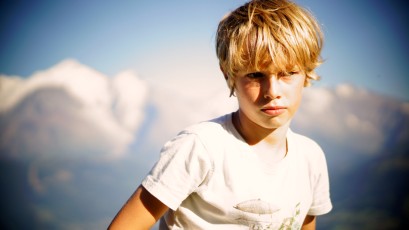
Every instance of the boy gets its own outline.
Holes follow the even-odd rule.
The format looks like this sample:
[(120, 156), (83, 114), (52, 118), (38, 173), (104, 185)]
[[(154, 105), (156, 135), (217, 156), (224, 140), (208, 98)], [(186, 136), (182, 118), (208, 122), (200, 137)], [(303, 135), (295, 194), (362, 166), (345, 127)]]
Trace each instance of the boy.
[(207, 122), (203, 122), (190, 127), (180, 133), (163, 147), (160, 159), (136, 191), (120, 211), (111, 224), (111, 229), (149, 229), (162, 217), (159, 229), (315, 229), (316, 216), (329, 212), (332, 207), (329, 195), (329, 182), (325, 157), (320, 147), (309, 138), (293, 133), (289, 128), (290, 122), (298, 108), (301, 100), (303, 88), (319, 78), (313, 70), (320, 64), (320, 53), (322, 46), (322, 34), (317, 22), (308, 12), (295, 4), (286, 0), (253, 0), (237, 9), (225, 17), (219, 24), (216, 39), (216, 50), (220, 65), (232, 95), (237, 96), (239, 107), (238, 111)]

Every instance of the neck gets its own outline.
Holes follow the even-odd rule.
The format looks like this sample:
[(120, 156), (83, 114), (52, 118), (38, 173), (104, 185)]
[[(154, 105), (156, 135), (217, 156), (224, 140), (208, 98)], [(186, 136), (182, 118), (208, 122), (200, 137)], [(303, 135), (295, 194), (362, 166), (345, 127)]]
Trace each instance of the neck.
[(260, 144), (273, 146), (277, 148), (281, 148), (286, 146), (286, 136), (289, 126), (289, 122), (277, 128), (271, 129), (262, 127), (246, 118), (245, 115), (239, 111), (233, 114), (233, 122), (236, 128), (245, 141), (251, 146)]

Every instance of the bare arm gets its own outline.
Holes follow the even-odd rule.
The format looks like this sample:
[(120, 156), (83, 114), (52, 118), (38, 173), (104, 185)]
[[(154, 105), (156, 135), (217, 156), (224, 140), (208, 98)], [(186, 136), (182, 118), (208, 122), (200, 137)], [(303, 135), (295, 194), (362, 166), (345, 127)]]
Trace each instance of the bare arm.
[(315, 230), (316, 228), (316, 217), (314, 216), (307, 215), (305, 219), (301, 229), (304, 230)]
[(144, 188), (141, 185), (124, 205), (113, 220), (108, 228), (112, 230), (119, 229), (140, 229), (142, 230), (149, 229), (165, 214), (168, 209), (169, 208), (151, 194)]

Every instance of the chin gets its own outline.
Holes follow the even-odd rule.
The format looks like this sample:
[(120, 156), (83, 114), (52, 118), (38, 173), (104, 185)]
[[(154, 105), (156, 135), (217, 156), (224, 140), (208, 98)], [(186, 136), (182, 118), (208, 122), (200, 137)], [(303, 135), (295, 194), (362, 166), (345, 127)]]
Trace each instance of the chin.
[(264, 127), (270, 129), (276, 129), (281, 127), (288, 126), (291, 120), (292, 119), (278, 119), (276, 120), (271, 120), (268, 122), (266, 122)]

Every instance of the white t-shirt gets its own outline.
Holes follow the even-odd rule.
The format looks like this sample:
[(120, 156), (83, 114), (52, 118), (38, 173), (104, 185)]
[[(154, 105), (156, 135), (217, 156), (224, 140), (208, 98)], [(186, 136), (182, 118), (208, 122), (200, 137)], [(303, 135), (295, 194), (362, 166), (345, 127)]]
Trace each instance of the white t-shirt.
[(294, 133), (290, 129), (287, 133), (287, 155), (279, 162), (273, 166), (263, 162), (248, 144), (242, 138), (234, 127), (231, 113), (214, 120), (200, 123), (192, 126), (183, 131), (173, 139), (164, 145), (160, 159), (142, 183), (149, 192), (170, 208), (166, 215), (162, 218), (161, 229), (299, 229), (307, 214), (316, 216), (329, 212), (332, 208), (329, 191), (329, 181), (325, 157), (321, 149), (315, 142), (308, 138)]

